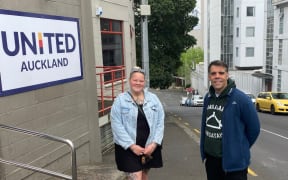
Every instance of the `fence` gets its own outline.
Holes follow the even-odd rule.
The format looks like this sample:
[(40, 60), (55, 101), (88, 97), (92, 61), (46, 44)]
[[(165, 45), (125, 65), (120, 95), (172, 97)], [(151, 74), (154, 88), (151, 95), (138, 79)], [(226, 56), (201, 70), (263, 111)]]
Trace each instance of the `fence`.
[(0, 163), (11, 165), (25, 169), (31, 170), (35, 172), (38, 172), (52, 176), (61, 178), (69, 180), (77, 180), (77, 174), (76, 157), (76, 153), (73, 142), (67, 139), (66, 139), (59, 137), (38, 132), (24, 129), (5, 125), (4, 124), (0, 124), (0, 128), (16, 132), (22, 133), (27, 135), (34, 136), (45, 139), (58, 142), (63, 143), (69, 146), (71, 150), (71, 170), (72, 176), (71, 176), (53, 171), (52, 171), (38, 167), (32, 166), (31, 165), (18, 162), (14, 161), (5, 160), (1, 158), (0, 159)]

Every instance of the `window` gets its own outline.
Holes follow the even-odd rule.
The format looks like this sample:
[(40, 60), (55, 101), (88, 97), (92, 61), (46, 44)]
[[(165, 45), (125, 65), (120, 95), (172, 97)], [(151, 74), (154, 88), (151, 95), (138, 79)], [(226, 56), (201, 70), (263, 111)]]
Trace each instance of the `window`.
[[(103, 66), (119, 66), (124, 65), (123, 46), (123, 37), (122, 22), (117, 20), (103, 19), (101, 19), (101, 32), (102, 46)], [(110, 77), (105, 76), (105, 81), (111, 79), (111, 77)]]
[(233, 34), (236, 33), (236, 30), (234, 26), (234, 19), (236, 15), (235, 14), (234, 9), (235, 11), (234, 0), (222, 0), (221, 3), (221, 33), (221, 52), (220, 59), (227, 64), (229, 68), (233, 68), (233, 56), (236, 56), (232, 54), (235, 50), (233, 46)]
[(101, 31), (102, 45), (103, 61), (103, 65), (106, 66), (115, 66), (122, 65), (124, 64), (123, 59), (123, 55), (122, 38), (123, 34), (122, 29), (122, 25), (121, 21), (118, 21), (106, 19), (101, 19)]
[(239, 49), (240, 48), (236, 47), (236, 57), (240, 56), (239, 55)]
[(236, 37), (239, 37), (239, 27), (237, 27), (236, 30)]
[(246, 15), (249, 16), (255, 16), (255, 8), (253, 7), (247, 7), (247, 11)]
[(246, 57), (254, 57), (254, 47), (246, 47)]
[(246, 37), (254, 37), (255, 35), (255, 27), (246, 27)]
[(282, 54), (283, 48), (283, 40), (281, 39), (279, 39), (278, 55), (278, 65), (282, 65), (282, 61), (283, 57), (282, 59), (283, 56), (283, 52)]
[(281, 86), (282, 76), (281, 75), (282, 71), (281, 70), (277, 70), (279, 71), (276, 73), (278, 73), (277, 78), (277, 91), (281, 91)]
[(284, 22), (284, 9), (282, 8), (280, 8), (279, 17), (279, 34), (283, 34)]
[(239, 7), (237, 7), (236, 14), (237, 19), (239, 16)]

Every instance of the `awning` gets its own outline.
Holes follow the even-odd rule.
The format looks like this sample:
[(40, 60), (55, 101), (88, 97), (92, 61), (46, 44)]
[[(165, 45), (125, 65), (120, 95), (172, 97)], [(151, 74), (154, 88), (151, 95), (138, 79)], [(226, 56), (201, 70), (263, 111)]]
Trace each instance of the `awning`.
[(273, 75), (271, 74), (259, 72), (257, 72), (259, 71), (255, 72), (251, 75), (253, 76), (265, 79), (273, 79)]

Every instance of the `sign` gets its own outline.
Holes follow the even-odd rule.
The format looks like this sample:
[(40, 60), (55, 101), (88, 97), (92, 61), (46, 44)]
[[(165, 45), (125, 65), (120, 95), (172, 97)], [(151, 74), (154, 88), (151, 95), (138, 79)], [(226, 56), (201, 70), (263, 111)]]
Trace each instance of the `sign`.
[(4, 96), (50, 86), (83, 79), (79, 24), (79, 19), (73, 18), (47, 15), (4, 10), (0, 10), (0, 89), (0, 96)]

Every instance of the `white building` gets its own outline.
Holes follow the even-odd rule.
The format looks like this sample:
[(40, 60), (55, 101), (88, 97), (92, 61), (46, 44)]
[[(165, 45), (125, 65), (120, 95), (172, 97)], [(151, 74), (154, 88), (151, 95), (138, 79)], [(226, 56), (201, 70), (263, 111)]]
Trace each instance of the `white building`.
[[(272, 80), (275, 80), (275, 75), (273, 79), (272, 70), (273, 40), (273, 10), (271, 0), (264, 1), (262, 0), (236, 0), (232, 1), (228, 0), (215, 1), (211, 0), (204, 0), (204, 74), (204, 86), (206, 89), (209, 87), (207, 69), (209, 62), (216, 60), (221, 60), (228, 64), (231, 76), (236, 82), (237, 87), (245, 91), (249, 91), (255, 95), (261, 91), (272, 90)], [(257, 87), (250, 88), (256, 84)]]
[[(233, 68), (241, 70), (242, 69), (259, 69), (263, 67), (264, 45), (264, 40), (265, 36), (264, 25), (265, 20), (264, 17), (264, 0), (235, 0), (234, 8), (230, 10), (235, 13), (231, 15), (235, 18), (231, 19), (233, 24), (233, 25), (228, 21), (226, 23), (224, 18), (224, 32), (226, 27), (231, 29), (231, 25), (233, 26), (233, 59), (232, 64)], [(230, 17), (226, 17), (227, 20)]]
[(288, 91), (288, 83), (286, 79), (288, 78), (288, 22), (288, 0), (272, 0), (272, 1), (274, 8), (274, 27), (273, 56), (273, 63), (272, 72), (274, 79), (273, 77), (272, 89), (276, 91)]
[(193, 36), (197, 39), (197, 43), (196, 43), (195, 47), (199, 47), (203, 49), (203, 32), (204, 26), (203, 19), (202, 21), (204, 11), (203, 8), (204, 7), (203, 4), (204, 0), (197, 0), (196, 6), (195, 7), (192, 13), (192, 15), (198, 17), (199, 20), (197, 25), (193, 28), (193, 30), (188, 33)]

